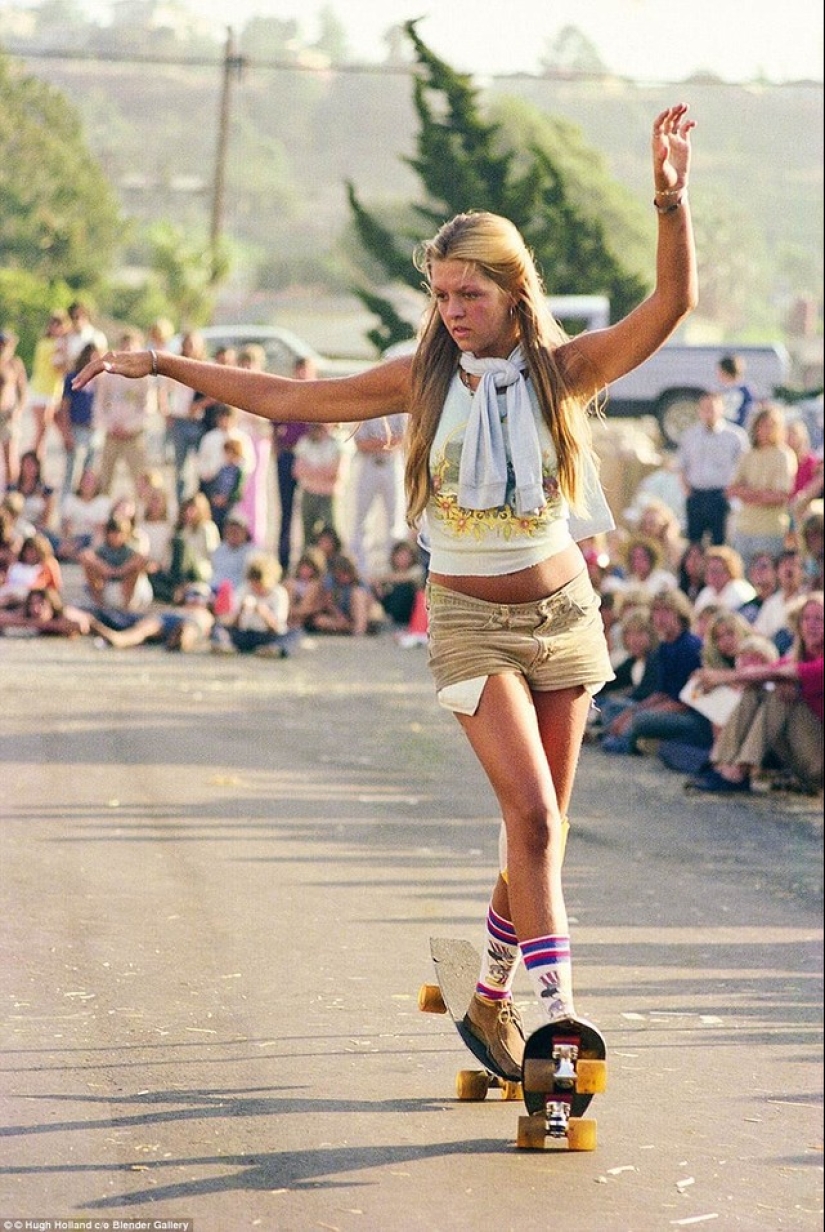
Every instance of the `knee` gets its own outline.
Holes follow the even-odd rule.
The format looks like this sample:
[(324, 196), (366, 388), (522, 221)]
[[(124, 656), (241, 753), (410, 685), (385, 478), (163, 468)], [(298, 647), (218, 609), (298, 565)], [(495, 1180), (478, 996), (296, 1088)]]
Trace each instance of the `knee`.
[(521, 812), (507, 824), (507, 847), (510, 863), (519, 856), (533, 865), (546, 861), (554, 847), (561, 851), (561, 820), (555, 822), (551, 812), (547, 807), (537, 805)]

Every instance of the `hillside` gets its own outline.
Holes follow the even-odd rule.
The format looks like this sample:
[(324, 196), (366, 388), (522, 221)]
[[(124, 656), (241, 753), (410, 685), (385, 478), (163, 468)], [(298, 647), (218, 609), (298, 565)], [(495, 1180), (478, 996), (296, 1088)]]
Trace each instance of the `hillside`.
[[(343, 182), (351, 179), (369, 207), (418, 199), (418, 181), (402, 161), (414, 148), (415, 122), (409, 78), (401, 74), (309, 73), (253, 65), (232, 86), (224, 228), (240, 256), (240, 279), (275, 292), (290, 284), (325, 283), (340, 292), (347, 285), (348, 267), (340, 242), (349, 221)], [(681, 87), (698, 122), (692, 199), (707, 268), (703, 276), (710, 303), (738, 295), (745, 308), (735, 334), (758, 340), (777, 336), (796, 296), (814, 297), (821, 311), (823, 213), (822, 172), (823, 121), (821, 85), (803, 84), (759, 89), (702, 81)], [(125, 214), (139, 220), (168, 219), (205, 232), (210, 219), (221, 77), (220, 67), (32, 59), (25, 67), (62, 90), (82, 115), (91, 146), (122, 198)], [(673, 91), (621, 82), (593, 84), (522, 77), (488, 83), (484, 96), (493, 106), (509, 98), (578, 126), (615, 179), (638, 200), (640, 212), (649, 210), (648, 138), (650, 118), (672, 99)]]

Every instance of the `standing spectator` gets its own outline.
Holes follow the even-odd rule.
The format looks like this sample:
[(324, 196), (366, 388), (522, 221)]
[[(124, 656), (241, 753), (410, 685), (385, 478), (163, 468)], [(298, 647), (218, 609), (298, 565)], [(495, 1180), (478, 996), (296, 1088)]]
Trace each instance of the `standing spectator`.
[(348, 484), (353, 492), (353, 527), (349, 542), (352, 555), (362, 577), (371, 578), (372, 574), (367, 539), (368, 517), (380, 513), (383, 522), (382, 537), (370, 546), (380, 559), (387, 559), (393, 542), (406, 538), (405, 504), (403, 466), (403, 445), (406, 416), (393, 415), (359, 424), (354, 437), (355, 449)]
[[(295, 445), (306, 432), (308, 425), (303, 422), (274, 423), (272, 430), (276, 467), (276, 476), (279, 501), (278, 557), (286, 577), (290, 567), (294, 505), (297, 482), (293, 473)], [(301, 358), (294, 363), (293, 378), (300, 380), (314, 380), (317, 374), (311, 359)]]
[(42, 456), (47, 431), (53, 422), (56, 408), (61, 398), (67, 361), (65, 340), (69, 324), (68, 315), (62, 310), (55, 310), (50, 315), (44, 332), (35, 345), (29, 383), (29, 407), (33, 421), (34, 433), (32, 447), (38, 457)]
[(9, 329), (1, 329), (0, 334), (0, 443), (2, 447), (5, 487), (12, 487), (16, 484), (19, 473), (19, 440), (20, 422), (27, 398), (28, 381), (25, 366), (21, 358), (16, 354), (17, 336)]
[(723, 398), (718, 394), (707, 392), (700, 398), (698, 406), (698, 422), (684, 431), (679, 445), (677, 459), (686, 493), (687, 536), (690, 542), (702, 542), (708, 534), (713, 545), (725, 544), (727, 536), (727, 521), (730, 507), (726, 491), (733, 478), (738, 461), (750, 446), (744, 429), (725, 420)]
[[(272, 429), (267, 421), (247, 412), (239, 411), (239, 426), (251, 441), (253, 457), (252, 466), (247, 468), (239, 501), (240, 508), (247, 514), (253, 542), (260, 546), (266, 542), (269, 519), (269, 496), (268, 485), (272, 444)], [(238, 367), (254, 372), (264, 372), (266, 367), (266, 354), (263, 347), (258, 344), (248, 344), (239, 350), (237, 360)]]
[(94, 466), (97, 459), (97, 436), (93, 421), (96, 380), (78, 390), (73, 389), (72, 382), (78, 370), (101, 354), (94, 343), (89, 343), (83, 348), (74, 366), (67, 373), (64, 379), (62, 396), (56, 413), (56, 424), (62, 436), (65, 454), (62, 500), (74, 491), (79, 480), (79, 473)]
[(724, 793), (750, 791), (752, 775), (762, 767), (769, 753), (774, 755), (808, 792), (821, 791), (823, 780), (822, 745), (823, 704), (823, 592), (814, 592), (801, 599), (791, 618), (795, 637), (789, 653), (773, 663), (745, 665), (726, 670), (705, 670), (699, 678), (707, 690), (722, 685), (745, 686), (742, 698), (715, 741), (711, 756), (712, 768), (689, 781), (689, 786), (705, 791)]
[[(149, 376), (133, 381), (104, 369), (95, 381), (94, 410), (94, 426), (101, 431), (103, 438), (100, 466), (101, 490), (110, 495), (117, 465), (120, 460), (127, 466), (136, 492), (142, 474), (148, 469), (146, 438), (149, 419), (156, 407), (156, 386), (153, 378)], [(138, 350), (142, 336), (136, 330), (125, 330), (120, 339), (120, 348), (126, 352)]]
[(224, 462), (212, 480), (203, 483), (201, 489), (208, 499), (213, 520), (221, 533), (227, 513), (234, 507), (241, 504), (245, 488), (246, 473), (243, 444), (239, 438), (229, 435), (224, 442)]
[(705, 555), (705, 570), (706, 584), (695, 599), (695, 612), (701, 612), (704, 607), (712, 603), (730, 610), (737, 610), (754, 599), (755, 589), (746, 578), (743, 560), (734, 549), (726, 545), (719, 545), (707, 549)]
[(300, 497), (304, 544), (310, 544), (315, 533), (321, 526), (334, 525), (334, 500), (343, 464), (343, 447), (334, 425), (319, 421), (309, 425), (307, 432), (295, 443), (293, 473), (297, 483)]
[(745, 362), (739, 355), (727, 354), (720, 359), (717, 366), (717, 376), (724, 403), (724, 412), (726, 419), (747, 430), (749, 426), (749, 418), (756, 404), (753, 393), (745, 378)]
[(790, 527), (789, 503), (797, 467), (796, 456), (785, 442), (785, 424), (783, 412), (777, 406), (767, 405), (756, 411), (752, 417), (749, 432), (752, 448), (740, 458), (727, 492), (728, 499), (737, 501), (730, 542), (739, 553), (747, 567), (756, 552), (763, 551), (778, 555), (784, 548)]
[[(195, 391), (179, 383), (162, 377), (159, 387), (166, 424), (167, 443), (171, 447), (174, 471), (175, 498), (179, 508), (185, 496), (191, 495), (197, 484), (187, 485), (186, 476), (187, 462), (196, 458), (204, 431), (204, 399)], [(180, 351), (181, 355), (197, 360), (206, 359), (207, 353), (203, 336), (190, 330), (182, 336)]]
[(81, 301), (75, 301), (68, 307), (69, 326), (65, 335), (65, 351), (67, 371), (78, 368), (79, 357), (85, 346), (91, 343), (101, 355), (106, 350), (108, 344), (105, 334), (92, 324), (88, 305)]
[(240, 441), (242, 446), (244, 474), (250, 474), (255, 464), (255, 456), (253, 440), (238, 426), (238, 412), (232, 407), (222, 404), (215, 409), (215, 426), (203, 435), (199, 444), (196, 463), (200, 490), (206, 494), (226, 460), (224, 445), (230, 436)]
[[(660, 499), (648, 498), (644, 505), (640, 510), (635, 530), (638, 535), (654, 540), (661, 548), (663, 565), (675, 574), (679, 568), (687, 543), (683, 533), (684, 516), (680, 519), (670, 505)], [(684, 515), (684, 497), (682, 493), (682, 509)]]

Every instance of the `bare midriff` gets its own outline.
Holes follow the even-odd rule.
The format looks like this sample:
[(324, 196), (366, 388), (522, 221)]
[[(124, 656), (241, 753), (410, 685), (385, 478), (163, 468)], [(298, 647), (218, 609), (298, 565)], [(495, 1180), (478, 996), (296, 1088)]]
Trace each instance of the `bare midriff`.
[(532, 566), (516, 572), (497, 576), (465, 575), (450, 575), (430, 572), (429, 579), (431, 583), (490, 603), (513, 604), (536, 602), (561, 589), (585, 568), (584, 558), (577, 544), (571, 543), (561, 551)]

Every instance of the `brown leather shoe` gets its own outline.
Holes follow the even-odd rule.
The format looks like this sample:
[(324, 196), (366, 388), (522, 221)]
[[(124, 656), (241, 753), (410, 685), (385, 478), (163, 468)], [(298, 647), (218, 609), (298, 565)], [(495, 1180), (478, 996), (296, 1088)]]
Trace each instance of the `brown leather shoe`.
[(521, 1019), (518, 1011), (510, 999), (499, 1002), (490, 1002), (475, 994), (471, 1001), (463, 1021), (468, 1030), (484, 1044), (496, 1066), (511, 1080), (520, 1080), (525, 1038)]

